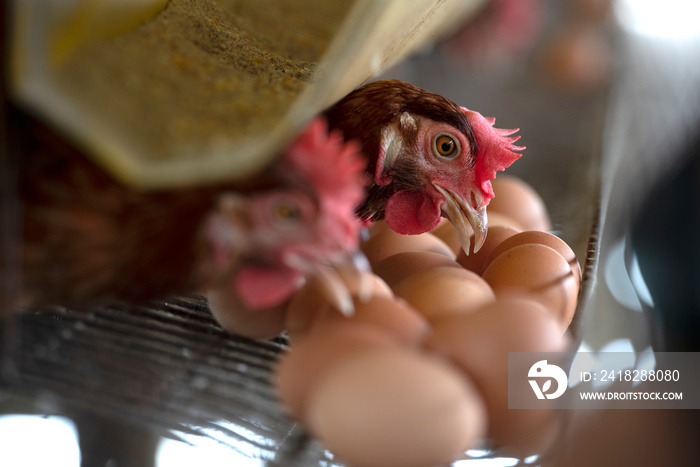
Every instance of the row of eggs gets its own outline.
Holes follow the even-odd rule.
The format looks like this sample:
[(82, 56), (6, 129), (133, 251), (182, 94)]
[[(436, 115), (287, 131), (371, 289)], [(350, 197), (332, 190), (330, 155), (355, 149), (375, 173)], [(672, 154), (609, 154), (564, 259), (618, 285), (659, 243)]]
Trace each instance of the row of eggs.
[(443, 222), (431, 233), (406, 237), (392, 232), (382, 221), (374, 225), (361, 247), (373, 269), (363, 277), (349, 276), (343, 278), (354, 295), (355, 313), (347, 318), (322, 298), (311, 283), (299, 289), (286, 308), (285, 325), (292, 347), (279, 361), (274, 375), (279, 398), (293, 418), (297, 419), (343, 461), (353, 466), (426, 467), (448, 463), (463, 456), (465, 451), (483, 445), (484, 440), (518, 457), (541, 452), (551, 443), (561, 422), (553, 410), (512, 410), (507, 407), (508, 352), (554, 352), (567, 350), (570, 344), (566, 332), (576, 308), (581, 272), (576, 256), (564, 241), (552, 234), (547, 209), (538, 194), (523, 180), (510, 176), (499, 176), (493, 183), (495, 197), (489, 206), (489, 230), (486, 241), (478, 253), (463, 254), (450, 222)]

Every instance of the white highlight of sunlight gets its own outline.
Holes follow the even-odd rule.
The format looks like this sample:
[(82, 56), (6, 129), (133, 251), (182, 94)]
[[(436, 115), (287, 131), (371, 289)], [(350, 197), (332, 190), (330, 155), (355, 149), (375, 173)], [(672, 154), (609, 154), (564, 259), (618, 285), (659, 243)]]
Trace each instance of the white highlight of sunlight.
[[(455, 461), (450, 467), (509, 467), (517, 465), (519, 461), (517, 459), (506, 457), (487, 457), (493, 454), (489, 450), (475, 449), (470, 449), (465, 453), (471, 458)], [(525, 462), (531, 462), (537, 459), (537, 455), (526, 458)]]
[(598, 364), (593, 353), (592, 353), (590, 348), (583, 342), (582, 342), (571, 364), (569, 372), (569, 382), (568, 386), (571, 388), (577, 386), (581, 381), (580, 374), (584, 372), (595, 373), (598, 369)]
[(512, 458), (506, 458), (504, 457), (502, 458), (472, 459), (460, 460), (453, 463), (451, 467), (511, 467), (517, 465), (520, 460)]
[(204, 437), (192, 436), (186, 441), (197, 443), (192, 445), (185, 442), (163, 438), (159, 444), (156, 456), (156, 467), (188, 467), (196, 465), (201, 465), (209, 467), (259, 467), (264, 464), (261, 460), (248, 457), (213, 439)]
[[(637, 360), (637, 356), (631, 342), (628, 338), (621, 338), (610, 341), (597, 351), (593, 351), (588, 344), (582, 342), (577, 350), (569, 370), (569, 387), (573, 387), (580, 383), (580, 372), (598, 373), (602, 370), (609, 371), (630, 369), (634, 368)], [(611, 380), (602, 381), (601, 377), (591, 381), (592, 389), (597, 390), (604, 389), (612, 384)]]
[[(581, 342), (569, 370), (569, 387), (573, 387), (581, 383), (580, 373), (585, 372), (600, 374), (600, 370), (613, 371), (630, 369), (650, 371), (656, 369), (656, 360), (653, 348), (649, 346), (640, 352), (635, 352), (630, 340), (626, 338), (621, 338), (609, 342), (596, 353), (585, 342)], [(599, 390), (611, 385), (613, 381), (603, 382), (595, 380), (591, 382), (594, 389)], [(638, 386), (639, 382), (632, 382), (632, 387)]]
[(621, 26), (630, 31), (643, 35), (676, 39), (696, 37), (700, 36), (700, 23), (698, 19), (700, 15), (700, 3), (696, 0), (617, 0), (614, 4), (615, 13)]
[[(639, 370), (640, 371), (644, 370), (648, 372), (652, 371), (656, 369), (656, 358), (652, 347), (648, 345), (648, 347), (638, 354), (635, 370)], [(641, 379), (632, 382), (632, 387), (635, 387), (641, 383)]]
[[(598, 366), (601, 370), (612, 371), (633, 369), (636, 361), (636, 354), (631, 342), (628, 338), (621, 338), (609, 342), (599, 350), (596, 356)], [(592, 382), (592, 388), (596, 391), (612, 385), (612, 381), (601, 381), (600, 378)]]
[(156, 453), (157, 467), (189, 467), (193, 465), (205, 465), (209, 467), (261, 467), (265, 462), (259, 458), (262, 454), (260, 449), (249, 443), (239, 442), (236, 446), (238, 450), (231, 447), (230, 443), (235, 442), (226, 431), (231, 431), (262, 444), (266, 442), (265, 438), (245, 428), (225, 420), (214, 422), (225, 431), (220, 431), (213, 428), (196, 428), (204, 434), (200, 436), (178, 432), (177, 436), (184, 441), (165, 438), (161, 439)]
[(64, 417), (48, 417), (32, 415), (1, 415), (0, 420), (0, 465), (5, 466), (38, 467), (79, 467), (81, 458), (75, 426), (71, 420)]
[(629, 277), (639, 299), (644, 303), (650, 307), (655, 306), (650, 292), (642, 275), (636, 254), (632, 258), (629, 268)]
[(624, 256), (625, 252), (625, 240), (623, 238), (611, 248), (610, 252), (606, 260), (604, 273), (605, 283), (610, 292), (619, 303), (627, 308), (636, 311), (641, 311), (642, 307), (633, 285), (629, 277), (625, 264)]
[[(634, 365), (635, 357), (635, 350), (629, 338), (620, 338), (611, 341), (604, 345), (599, 351), (599, 356), (604, 357), (606, 353), (610, 353), (610, 363), (617, 363), (625, 366), (616, 367), (616, 369), (623, 369), (627, 367), (631, 367)], [(622, 354), (621, 356), (611, 354)]]

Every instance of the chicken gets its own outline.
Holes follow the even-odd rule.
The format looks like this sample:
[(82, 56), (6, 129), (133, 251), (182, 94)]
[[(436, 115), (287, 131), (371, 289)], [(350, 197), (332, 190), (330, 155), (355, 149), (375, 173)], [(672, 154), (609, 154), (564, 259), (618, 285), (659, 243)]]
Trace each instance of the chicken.
[(385, 219), (389, 227), (401, 234), (419, 234), (435, 228), (442, 216), (448, 218), (454, 225), (463, 249), (469, 253), (471, 229), (475, 232), (475, 252), (483, 245), (487, 230), (486, 206), (494, 195), (490, 181), (522, 155), (514, 152), (525, 148), (513, 144), (520, 136), (512, 136), (518, 129), (506, 130), (494, 128), (495, 119), (484, 117), (478, 113), (459, 106), (443, 97), (398, 80), (384, 80), (370, 83), (353, 91), (325, 112), (330, 127), (341, 131), (347, 140), (358, 140), (367, 159), (366, 170), (370, 178), (366, 191), (366, 197), (356, 210), (362, 219), (370, 221)]
[[(492, 0), (485, 3), (484, 7), (477, 16), (468, 22), (449, 39), (441, 43), (440, 48), (447, 53), (455, 66), (467, 66), (480, 71), (506, 65), (531, 51), (542, 29), (545, 9), (542, 0)], [(597, 3), (603, 3), (598, 0), (593, 1)]]
[(271, 189), (250, 194), (228, 193), (221, 196), (217, 209), (206, 220), (205, 237), (213, 248), (209, 268), (216, 273), (218, 280), (210, 285), (209, 300), (222, 304), (220, 308), (233, 312), (237, 309), (253, 310), (270, 308), (285, 302), (301, 284), (305, 276), (312, 274), (319, 280), (314, 282), (339, 310), (347, 314), (353, 311), (352, 299), (341, 277), (330, 265), (344, 267), (346, 273), (369, 267), (358, 250), (362, 224), (353, 212), (363, 197), (365, 163), (359, 154), (359, 148), (354, 142), (344, 143), (338, 132), (328, 134), (325, 120), (317, 117), (296, 140), (272, 169), (281, 184)]
[(306, 274), (320, 274), (332, 288), (334, 278), (327, 265), (349, 261), (358, 245), (361, 226), (353, 210), (362, 199), (365, 182), (364, 163), (358, 153), (358, 146), (335, 132), (328, 133), (325, 121), (321, 117), (313, 121), (264, 173), (242, 185), (186, 188), (164, 192), (141, 192), (125, 188), (62, 141), (44, 130), (21, 163), (19, 189), (23, 220), (22, 271), (23, 293), (19, 305), (55, 304), (85, 307), (115, 299), (138, 302), (165, 298), (170, 295), (231, 289), (236, 293), (242, 306), (254, 309), (274, 306), (286, 300)]

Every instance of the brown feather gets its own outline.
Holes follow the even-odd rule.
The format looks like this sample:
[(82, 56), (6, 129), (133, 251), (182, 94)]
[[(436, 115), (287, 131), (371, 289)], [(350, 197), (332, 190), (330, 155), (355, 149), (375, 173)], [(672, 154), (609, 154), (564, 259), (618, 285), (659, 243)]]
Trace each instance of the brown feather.
[(195, 290), (205, 278), (190, 269), (203, 252), (197, 249), (205, 247), (198, 237), (201, 220), (213, 205), (220, 187), (155, 193), (136, 192), (118, 183), (71, 146), (44, 128), (39, 128), (29, 139), (19, 169), (19, 198), (23, 212), (23, 285), (25, 303), (54, 303), (68, 305), (86, 305), (111, 299), (142, 301)]
[(429, 183), (420, 167), (410, 159), (406, 158), (402, 158), (392, 167), (392, 183), (387, 185), (378, 185), (374, 183), (370, 183), (366, 189), (366, 196), (362, 203), (357, 207), (356, 212), (361, 219), (368, 221), (375, 222), (383, 219), (385, 206), (391, 195), (400, 190), (418, 190), (427, 183)]

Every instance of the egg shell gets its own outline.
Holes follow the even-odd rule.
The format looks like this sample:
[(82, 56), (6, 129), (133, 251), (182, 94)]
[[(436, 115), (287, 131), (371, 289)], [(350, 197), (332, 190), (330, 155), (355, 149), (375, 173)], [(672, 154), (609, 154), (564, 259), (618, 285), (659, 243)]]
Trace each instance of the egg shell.
[(398, 343), (408, 346), (417, 346), (424, 340), (430, 329), (428, 321), (416, 310), (403, 300), (396, 297), (391, 297), (376, 295), (366, 301), (354, 300), (355, 306), (355, 311), (351, 317), (343, 315), (327, 305), (321, 308), (316, 319), (311, 331), (313, 333), (325, 333), (326, 326), (346, 323), (359, 322), (384, 330), (387, 334), (392, 336)]
[(488, 207), (489, 217), (494, 213), (498, 213), (514, 219), (524, 230), (536, 230), (547, 231), (552, 229), (551, 221), (545, 204), (542, 198), (532, 186), (520, 178), (501, 174), (492, 181), (492, 185), (495, 197), (490, 200)]
[(380, 220), (371, 224), (368, 228), (368, 232), (370, 237), (374, 236), (384, 231), (385, 230), (391, 230), (391, 229), (387, 224), (386, 220)]
[(488, 284), (477, 274), (466, 269), (450, 267), (438, 267), (413, 274), (396, 284), (393, 289), (396, 296), (402, 298), (423, 315), (430, 322), (443, 316), (455, 313), (467, 313), (495, 300), (495, 295)]
[(486, 418), (482, 401), (469, 379), (460, 374), (456, 368), (435, 357), (403, 349), (376, 349), (371, 352), (353, 355), (328, 372), (315, 388), (309, 402), (305, 418), (310, 431), (344, 462), (355, 467), (424, 467), (448, 464), (476, 445), (485, 432)]
[[(294, 295), (289, 302), (287, 308), (285, 324), (288, 336), (292, 342), (309, 331), (315, 320), (319, 312), (320, 308), (328, 303), (316, 286), (311, 277)], [(373, 296), (393, 296), (393, 293), (385, 281), (375, 274), (368, 272), (361, 272), (362, 280), (368, 281), (371, 285), (371, 292)], [(359, 292), (361, 287), (358, 278), (349, 278), (343, 275), (343, 280), (351, 294), (355, 297)]]
[(447, 219), (443, 218), (435, 229), (429, 232), (444, 242), (452, 250), (455, 255), (458, 255), (462, 250), (462, 246), (460, 242), (454, 225)]
[(319, 292), (315, 287), (307, 283), (293, 296), (288, 304), (285, 319), (285, 326), (288, 336), (292, 342), (307, 332), (314, 321), (321, 307), (328, 302)]
[(521, 231), (522, 230), (509, 226), (488, 226), (487, 235), (484, 243), (477, 253), (473, 253), (474, 245), (474, 236), (472, 235), (470, 243), (470, 251), (468, 255), (463, 251), (458, 254), (456, 260), (461, 266), (478, 274), (482, 274), (488, 259), (492, 251), (503, 241), (507, 238)]
[(379, 348), (389, 348), (397, 346), (396, 340), (380, 329), (363, 323), (355, 322), (342, 325), (326, 326), (325, 332), (305, 336), (293, 344), (290, 351), (281, 355), (274, 369), (273, 378), (278, 397), (291, 417), (302, 420), (310, 392), (328, 370), (342, 363), (344, 359), (356, 353), (366, 352)]
[(249, 309), (241, 302), (233, 288), (209, 290), (205, 295), (208, 301), (209, 307), (216, 321), (228, 332), (252, 338), (265, 339), (277, 336), (284, 330), (286, 309), (285, 304), (267, 308), (257, 309)]
[(505, 251), (492, 260), (483, 272), (482, 277), (491, 287), (497, 297), (508, 295), (526, 295), (543, 304), (560, 323), (562, 330), (566, 330), (570, 323), (576, 309), (579, 286), (567, 260), (555, 250), (545, 245), (539, 244), (521, 244), (513, 247)]
[(391, 287), (402, 280), (411, 275), (419, 272), (441, 266), (449, 267), (462, 268), (455, 260), (438, 253), (425, 251), (409, 251), (395, 254), (378, 262), (373, 265), (373, 272), (379, 276)]
[[(540, 303), (526, 298), (511, 298), (497, 300), (472, 313), (451, 315), (433, 323), (433, 331), (424, 344), (426, 349), (448, 358), (463, 369), (466, 375), (472, 379), (478, 388), (486, 404), (489, 422), (488, 437), (498, 447), (506, 446), (513, 452), (522, 455), (530, 455), (546, 447), (552, 440), (559, 426), (558, 414), (555, 409), (529, 410), (508, 409), (508, 352), (564, 352), (570, 345), (562, 334), (558, 323)], [(526, 377), (515, 390), (531, 391)]]
[(456, 255), (448, 245), (437, 237), (429, 232), (417, 235), (401, 235), (386, 227), (360, 244), (360, 248), (372, 265), (384, 259), (397, 253), (409, 251), (428, 251), (440, 254), (454, 260)]
[(520, 231), (524, 230), (522, 223), (507, 215), (494, 211), (489, 210), (488, 215), (488, 226), (498, 226), (511, 227)]
[(542, 244), (551, 247), (564, 257), (569, 264), (577, 282), (581, 281), (581, 267), (575, 254), (569, 245), (561, 238), (549, 232), (537, 231), (523, 231), (512, 236), (499, 243), (493, 250), (489, 256), (487, 264), (500, 254), (514, 246), (531, 243)]

